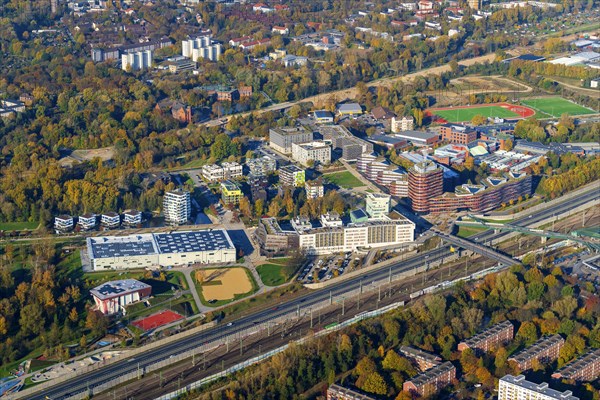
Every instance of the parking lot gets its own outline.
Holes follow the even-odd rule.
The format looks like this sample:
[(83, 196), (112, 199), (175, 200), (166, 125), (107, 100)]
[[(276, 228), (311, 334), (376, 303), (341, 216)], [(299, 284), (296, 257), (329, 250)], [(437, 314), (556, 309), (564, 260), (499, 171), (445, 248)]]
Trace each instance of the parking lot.
[(348, 271), (355, 264), (361, 260), (353, 256), (350, 252), (337, 255), (320, 257), (313, 260), (299, 273), (297, 280), (304, 283), (313, 283), (326, 281), (333, 278), (341, 275)]

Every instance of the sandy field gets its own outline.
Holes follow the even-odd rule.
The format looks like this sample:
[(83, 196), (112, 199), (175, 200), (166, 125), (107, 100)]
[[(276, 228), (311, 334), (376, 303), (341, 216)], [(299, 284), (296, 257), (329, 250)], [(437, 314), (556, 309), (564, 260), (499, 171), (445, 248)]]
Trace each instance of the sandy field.
[[(203, 296), (206, 300), (226, 300), (233, 299), (236, 294), (243, 294), (252, 291), (252, 284), (246, 272), (243, 268), (223, 268), (221, 269), (203, 269), (195, 272), (196, 279), (200, 281), (199, 277), (203, 276), (202, 292)], [(206, 284), (211, 282), (216, 284)]]

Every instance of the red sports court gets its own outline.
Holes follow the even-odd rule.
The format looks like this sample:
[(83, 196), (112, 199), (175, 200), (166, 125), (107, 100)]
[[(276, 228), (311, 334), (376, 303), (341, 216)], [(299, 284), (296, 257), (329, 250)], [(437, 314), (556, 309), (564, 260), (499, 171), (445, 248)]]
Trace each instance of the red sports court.
[(165, 310), (158, 313), (154, 314), (142, 319), (133, 322), (133, 325), (141, 329), (145, 330), (155, 329), (159, 327), (179, 320), (184, 318), (183, 316), (175, 312), (169, 310)]

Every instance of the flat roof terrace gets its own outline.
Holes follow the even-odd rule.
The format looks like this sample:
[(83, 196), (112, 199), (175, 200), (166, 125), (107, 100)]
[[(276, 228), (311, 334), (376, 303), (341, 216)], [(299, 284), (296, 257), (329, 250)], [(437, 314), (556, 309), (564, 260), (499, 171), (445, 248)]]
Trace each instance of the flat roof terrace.
[(179, 232), (154, 234), (158, 249), (161, 254), (170, 253), (178, 253), (221, 250), (228, 249), (235, 249), (235, 248), (227, 232), (223, 230), (205, 230), (201, 231), (197, 231)]
[(138, 234), (140, 235), (119, 236), (87, 237), (88, 248), (91, 253), (89, 257), (98, 259), (103, 258), (124, 257), (133, 256), (154, 255), (158, 253), (158, 249), (151, 234)]

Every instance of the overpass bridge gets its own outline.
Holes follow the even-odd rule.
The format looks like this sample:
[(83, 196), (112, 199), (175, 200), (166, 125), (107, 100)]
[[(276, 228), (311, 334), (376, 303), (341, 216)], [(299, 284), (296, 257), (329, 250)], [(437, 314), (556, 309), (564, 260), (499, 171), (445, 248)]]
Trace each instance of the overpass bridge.
[(572, 234), (568, 234), (546, 230), (530, 228), (513, 224), (503, 224), (490, 222), (481, 219), (472, 215), (467, 215), (474, 221), (459, 221), (455, 222), (456, 225), (461, 226), (480, 227), (494, 230), (495, 231), (504, 231), (515, 232), (526, 235), (538, 236), (538, 237), (572, 241), (587, 246), (591, 251), (600, 252), (600, 243), (588, 240), (580, 236), (576, 236)]

